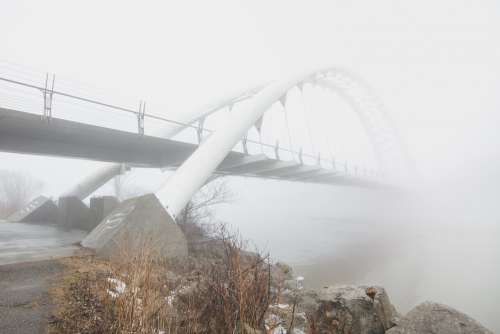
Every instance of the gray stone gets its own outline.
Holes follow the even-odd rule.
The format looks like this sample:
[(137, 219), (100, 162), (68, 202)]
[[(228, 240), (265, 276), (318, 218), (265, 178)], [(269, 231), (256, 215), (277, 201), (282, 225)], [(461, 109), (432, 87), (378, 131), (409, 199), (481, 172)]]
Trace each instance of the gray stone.
[(55, 223), (57, 219), (58, 208), (55, 204), (51, 199), (44, 196), (39, 196), (28, 204), (20, 210), (9, 216), (7, 220), (11, 222), (24, 222), (29, 223), (33, 222), (38, 223)]
[(383, 334), (388, 329), (394, 326), (398, 319), (398, 315), (390, 300), (384, 289), (380, 287), (356, 286), (331, 286), (323, 289), (319, 292), (317, 298), (318, 302), (318, 306), (316, 310), (308, 315), (309, 325), (313, 332), (339, 334)]
[(145, 247), (154, 252), (159, 256), (169, 258), (185, 258), (188, 252), (187, 241), (183, 233), (163, 207), (153, 193), (142, 196), (124, 201), (112, 212), (82, 241), (82, 245), (95, 250), (98, 256), (107, 257), (126, 254), (137, 254)]
[(89, 231), (96, 227), (101, 221), (105, 218), (115, 209), (116, 209), (119, 204), (118, 199), (114, 196), (103, 196), (99, 197), (94, 197), (90, 199), (90, 209), (92, 221)]
[(88, 231), (92, 230), (94, 224), (92, 224), (92, 217), (88, 206), (81, 200), (77, 197), (73, 196), (59, 198), (58, 205), (58, 217), (57, 221), (60, 226), (66, 229), (77, 229), (81, 230)]
[(429, 302), (425, 302), (412, 309), (406, 316), (401, 319), (397, 326), (387, 331), (387, 334), (492, 334), (494, 333), (485, 328), (475, 320), (464, 314), (448, 306), (436, 303)]

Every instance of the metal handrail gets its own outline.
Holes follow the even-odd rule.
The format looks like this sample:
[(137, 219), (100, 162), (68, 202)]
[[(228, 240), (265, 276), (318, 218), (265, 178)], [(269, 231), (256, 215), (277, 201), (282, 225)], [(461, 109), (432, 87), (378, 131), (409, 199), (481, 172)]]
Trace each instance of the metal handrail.
[[(51, 94), (67, 97), (86, 102), (97, 105), (103, 106), (108, 108), (133, 114), (137, 116), (140, 112), (135, 110), (95, 100), (55, 90), (50, 90)], [(155, 119), (160, 120), (178, 125), (194, 128), (197, 128), (194, 125), (173, 120), (160, 116), (152, 114), (145, 113), (144, 116)], [(48, 91), (45, 87), (38, 86), (6, 78), (0, 76), (0, 80), (11, 83), (39, 90), (42, 92)]]

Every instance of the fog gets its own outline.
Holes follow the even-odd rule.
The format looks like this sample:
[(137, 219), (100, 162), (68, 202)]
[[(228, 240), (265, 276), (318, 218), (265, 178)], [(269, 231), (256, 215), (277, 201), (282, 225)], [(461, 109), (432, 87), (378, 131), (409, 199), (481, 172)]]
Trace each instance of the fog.
[[(499, 91), (500, 87), (500, 9), (497, 1), (422, 1), (418, 2), (382, 1), (184, 1), (178, 4), (157, 1), (145, 3), (123, 1), (47, 2), (24, 1), (2, 3), (0, 14), (0, 75), (7, 73), (24, 78), (47, 71), (57, 74), (56, 86), (86, 92), (99, 90), (107, 99), (118, 104), (136, 103), (140, 98), (148, 101), (148, 109), (172, 118), (236, 87), (244, 87), (326, 64), (347, 68), (361, 75), (376, 91), (388, 109), (406, 143), (417, 170), (412, 177), (411, 187), (405, 191), (371, 190), (230, 177), (229, 184), (236, 197), (232, 203), (218, 207), (217, 218), (229, 223), (258, 248), (269, 251), (274, 259), (289, 262), (311, 287), (337, 283), (382, 284), (402, 313), (423, 300), (442, 302), (469, 314), (495, 332), (500, 332), (500, 321), (497, 315), (500, 304), (500, 213), (498, 207), (500, 179)], [(0, 168), (24, 171), (45, 182), (44, 194), (56, 196), (76, 180), (103, 164), (96, 162), (0, 153)], [(332, 150), (342, 158), (373, 163), (366, 137), (358, 125), (352, 123), (347, 108), (338, 103), (332, 116), (317, 116), (316, 122), (335, 135)], [(162, 178), (160, 171), (140, 170), (132, 182), (146, 191), (155, 189)], [(98, 194), (110, 193), (109, 185)]]
[[(318, 186), (307, 187), (290, 184), (283, 193), (284, 185), (266, 185), (266, 191), (259, 194), (259, 203), (255, 202), (253, 191), (247, 190), (236, 203), (224, 209), (221, 215), (245, 236), (254, 241), (258, 249), (269, 250), (276, 258), (284, 260), (293, 265), (297, 274), (306, 276), (306, 285), (317, 288), (334, 283), (352, 283), (379, 284), (386, 288), (402, 313), (421, 302), (431, 300), (451, 305), (475, 317), (494, 330), (499, 326), (497, 317), (500, 271), (498, 265), (500, 259), (498, 243), (499, 217), (496, 204), (498, 181), (498, 173), (492, 172), (488, 179), (465, 173), (462, 178), (443, 181), (412, 194), (371, 192), (326, 187), (318, 190)], [(238, 184), (245, 183), (243, 188), (248, 189), (250, 185), (241, 180), (234, 180)], [(234, 205), (238, 206), (238, 215), (234, 215)], [(477, 182), (466, 181), (473, 179)]]

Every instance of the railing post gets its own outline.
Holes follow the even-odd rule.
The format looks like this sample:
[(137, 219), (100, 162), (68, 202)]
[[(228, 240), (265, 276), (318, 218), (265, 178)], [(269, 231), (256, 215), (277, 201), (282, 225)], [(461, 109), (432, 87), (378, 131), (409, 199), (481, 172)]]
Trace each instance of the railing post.
[(50, 121), (50, 120), (52, 116), (52, 106), (54, 90), (55, 78), (55, 74), (52, 75), (52, 83), (50, 89), (49, 86), (49, 73), (46, 73), (46, 77), (45, 84), (44, 88), (42, 90), (44, 102), (42, 119), (45, 120)]
[(303, 148), (301, 147), (299, 151), (299, 161), (301, 165), (305, 164), (303, 162)]
[(279, 149), (280, 149), (279, 144), (279, 140), (277, 140), (276, 143), (274, 150), (275, 152), (275, 156), (277, 160), (280, 160)]
[(247, 132), (243, 138), (242, 137), (242, 142), (243, 150), (246, 155), (248, 155), (248, 151), (247, 142), (248, 138), (248, 134)]
[(197, 134), (198, 144), (201, 144), (203, 137), (203, 133), (204, 127), (205, 117), (203, 117), (198, 121)]
[(146, 102), (141, 100), (139, 106), (139, 110), (137, 114), (138, 129), (138, 133), (141, 135), (144, 135), (144, 122), (146, 106)]

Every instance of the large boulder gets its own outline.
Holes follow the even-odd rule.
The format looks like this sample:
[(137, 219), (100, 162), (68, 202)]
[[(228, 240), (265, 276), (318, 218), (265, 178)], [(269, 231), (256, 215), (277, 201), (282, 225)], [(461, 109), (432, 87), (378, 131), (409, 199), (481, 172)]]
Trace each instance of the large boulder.
[(394, 307), (391, 303), (388, 296), (383, 288), (376, 286), (372, 287), (364, 286), (339, 285), (327, 287), (318, 292), (317, 296), (318, 306), (316, 310), (308, 314), (309, 325), (311, 332), (318, 333), (343, 334), (382, 334), (395, 325), (399, 317)]
[(103, 220), (82, 242), (83, 246), (95, 250), (98, 256), (108, 258), (114, 256), (132, 256), (141, 252), (145, 249), (161, 257), (168, 258), (184, 258), (188, 254), (187, 241), (183, 233), (164, 208), (153, 193), (124, 201)]
[(401, 319), (397, 326), (387, 331), (387, 334), (492, 334), (494, 333), (485, 328), (475, 320), (464, 314), (448, 306), (436, 303), (429, 302), (425, 302), (412, 309), (406, 316)]

